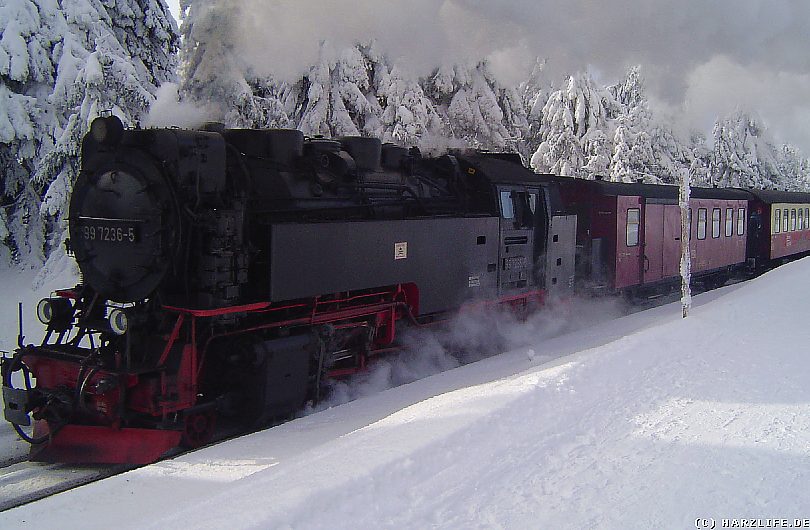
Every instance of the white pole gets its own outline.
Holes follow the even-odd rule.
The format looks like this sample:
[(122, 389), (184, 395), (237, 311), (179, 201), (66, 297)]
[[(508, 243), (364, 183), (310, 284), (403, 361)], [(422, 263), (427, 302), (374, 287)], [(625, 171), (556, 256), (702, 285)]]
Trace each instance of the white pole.
[(682, 305), (682, 313), (683, 319), (687, 317), (691, 302), (690, 278), (691, 276), (691, 261), (689, 248), (690, 232), (689, 206), (690, 192), (690, 173), (687, 169), (681, 172), (679, 199), (681, 218), (681, 253), (680, 270), (682, 281), (682, 295), (681, 299)]

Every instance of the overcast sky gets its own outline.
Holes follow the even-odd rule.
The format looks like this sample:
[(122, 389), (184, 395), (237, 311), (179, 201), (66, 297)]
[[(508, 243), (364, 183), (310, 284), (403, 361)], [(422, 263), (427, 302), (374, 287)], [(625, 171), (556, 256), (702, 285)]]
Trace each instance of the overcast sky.
[[(795, 144), (810, 156), (810, 1), (798, 0), (435, 0), (218, 0), (223, 11), (236, 19), (239, 49), (259, 71), (292, 78), (317, 58), (319, 43), (324, 39), (339, 48), (359, 40), (376, 39), (387, 56), (419, 74), (442, 63), (489, 58), (497, 74), (506, 83), (521, 81), (537, 57), (546, 58), (549, 80), (558, 81), (567, 73), (590, 70), (601, 84), (618, 81), (629, 66), (640, 63), (650, 94), (656, 103), (682, 115), (689, 124), (708, 131), (718, 115), (726, 115), (738, 106), (758, 112), (778, 140)], [(178, 11), (175, 0), (169, 3), (175, 15)]]

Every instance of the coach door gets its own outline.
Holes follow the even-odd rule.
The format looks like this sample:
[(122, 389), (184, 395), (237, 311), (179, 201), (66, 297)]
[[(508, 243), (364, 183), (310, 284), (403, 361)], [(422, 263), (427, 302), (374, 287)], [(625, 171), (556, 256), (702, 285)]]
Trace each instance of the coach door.
[(617, 230), (616, 239), (615, 288), (620, 289), (640, 284), (642, 280), (643, 269), (642, 236), (642, 201), (640, 196), (617, 196), (616, 201)]
[(662, 279), (663, 275), (663, 254), (664, 214), (664, 204), (645, 204), (644, 221), (644, 230), (642, 238), (643, 241), (642, 272), (643, 283), (649, 283)]
[(681, 211), (679, 205), (664, 205), (663, 249), (663, 278), (672, 278), (680, 275), (681, 245)]
[(642, 275), (643, 283), (648, 283), (679, 275), (681, 229), (680, 224), (680, 210), (677, 205), (647, 202), (645, 205), (644, 220), (642, 267)]

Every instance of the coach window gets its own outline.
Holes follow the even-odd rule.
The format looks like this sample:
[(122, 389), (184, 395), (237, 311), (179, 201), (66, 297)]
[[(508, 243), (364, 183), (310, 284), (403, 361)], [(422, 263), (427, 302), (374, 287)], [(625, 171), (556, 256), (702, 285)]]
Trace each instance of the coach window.
[(733, 208), (726, 208), (725, 231), (725, 237), (729, 237), (733, 236), (733, 231), (734, 227), (733, 222)]
[(697, 236), (700, 241), (706, 238), (707, 212), (707, 208), (699, 208), (698, 213)]
[(782, 232), (786, 232), (785, 233), (789, 231), (789, 210), (787, 209), (783, 209), (783, 215)]
[(806, 229), (810, 228), (810, 209), (806, 208), (805, 211), (805, 229)]
[(791, 231), (796, 231), (796, 224), (797, 218), (796, 209), (791, 209), (790, 228)]
[(638, 246), (639, 241), (640, 209), (637, 208), (627, 209), (626, 243), (628, 247)]
[(773, 226), (773, 233), (780, 233), (781, 219), (781, 210), (779, 209), (775, 209), (774, 211)]
[(798, 209), (797, 230), (801, 231), (802, 229), (803, 231), (804, 220), (803, 213), (803, 209), (799, 208), (801, 209)]
[(714, 208), (712, 218), (712, 238), (720, 238), (720, 228), (721, 208)]
[(745, 208), (738, 208), (737, 231), (737, 235), (744, 236), (745, 224)]
[(507, 191), (500, 191), (502, 217), (505, 219), (514, 219), (514, 207), (512, 197), (512, 192), (507, 190)]

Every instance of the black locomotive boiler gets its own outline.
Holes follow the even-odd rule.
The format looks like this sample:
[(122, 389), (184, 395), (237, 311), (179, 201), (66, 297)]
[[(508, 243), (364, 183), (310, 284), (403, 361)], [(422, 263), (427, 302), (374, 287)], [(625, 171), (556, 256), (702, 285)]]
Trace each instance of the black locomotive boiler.
[[(164, 129), (126, 130), (115, 116), (96, 119), (82, 145), (82, 166), (70, 200), (68, 245), (81, 270), (82, 282), (38, 303), (37, 314), (48, 329), (41, 345), (23, 344), (3, 365), (5, 416), (32, 444), (32, 460), (149, 463), (178, 445), (195, 446), (209, 441), (218, 422), (252, 429), (292, 413), (308, 400), (317, 400), (325, 379), (361, 371), (370, 357), (394, 348), (403, 327), (431, 324), (472, 301), (526, 307), (550, 295), (566, 295), (574, 286), (577, 217), (566, 212), (557, 178), (538, 175), (523, 167), (517, 155), (459, 151), (434, 157), (369, 138), (307, 138), (295, 130), (243, 130), (209, 126), (199, 130)], [(15, 389), (11, 376), (21, 372), (24, 385)], [(23, 430), (34, 419), (33, 437)]]

